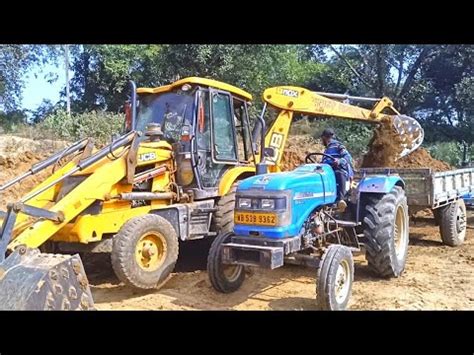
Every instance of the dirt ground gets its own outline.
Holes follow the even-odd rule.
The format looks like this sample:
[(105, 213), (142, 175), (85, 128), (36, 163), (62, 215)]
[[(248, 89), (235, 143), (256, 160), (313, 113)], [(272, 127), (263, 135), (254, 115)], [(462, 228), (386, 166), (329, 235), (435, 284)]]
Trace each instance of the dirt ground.
[[(251, 270), (242, 288), (233, 294), (221, 294), (215, 291), (210, 284), (205, 270), (206, 244), (201, 242), (189, 242), (182, 246), (181, 259), (177, 266), (177, 271), (165, 286), (156, 291), (137, 291), (118, 282), (105, 255), (90, 256), (85, 262), (97, 308), (101, 310), (294, 310), (315, 310), (315, 270), (290, 265), (271, 271), (256, 269)], [(412, 221), (410, 232), (410, 243), (406, 269), (400, 279), (380, 280), (369, 271), (362, 255), (356, 258), (355, 282), (349, 306), (350, 310), (465, 310), (474, 309), (474, 212), (470, 210), (468, 223), (469, 227), (465, 244), (455, 249), (441, 244), (438, 230), (431, 217), (424, 217)]]
[[(214, 291), (205, 272), (208, 242), (204, 241), (182, 243), (180, 250), (180, 259), (170, 280), (161, 289), (146, 292), (133, 289), (120, 283), (113, 273), (108, 255), (97, 254), (84, 257), (84, 262), (97, 308), (101, 310), (174, 310), (185, 309), (208, 310), (228, 309), (241, 310), (315, 310), (315, 270), (291, 265), (271, 271), (256, 269), (250, 270), (246, 281), (239, 291), (225, 295)], [(363, 256), (357, 256), (354, 288), (348, 309), (357, 310), (382, 310), (449, 309), (453, 310), (474, 309), (474, 211), (470, 211), (468, 223), (469, 228), (465, 244), (457, 248), (443, 246), (440, 240), (438, 229), (429, 213), (411, 222), (409, 254), (406, 269), (401, 278), (389, 280), (380, 280), (369, 272)], [(41, 157), (60, 148), (63, 143), (27, 140), (0, 136), (0, 184), (26, 170)], [(0, 195), (0, 208), (4, 208), (7, 202), (18, 198), (31, 188), (39, 176), (23, 183), (18, 187)], [(314, 142), (305, 141), (311, 149), (297, 141), (286, 162), (300, 164), (295, 159), (304, 156), (297, 148), (303, 151), (315, 149)]]

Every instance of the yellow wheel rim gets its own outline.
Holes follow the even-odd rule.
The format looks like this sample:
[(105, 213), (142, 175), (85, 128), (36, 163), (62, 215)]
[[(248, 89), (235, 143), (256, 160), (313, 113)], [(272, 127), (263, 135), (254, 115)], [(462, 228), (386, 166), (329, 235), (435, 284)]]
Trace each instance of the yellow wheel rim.
[(405, 212), (402, 206), (398, 206), (396, 213), (394, 229), (394, 233), (395, 251), (397, 259), (402, 260), (409, 240), (407, 225), (406, 217)]
[(146, 271), (153, 271), (159, 268), (164, 261), (166, 256), (167, 250), (167, 246), (166, 241), (162, 234), (155, 232), (151, 232), (142, 236), (139, 240), (136, 246), (135, 255), (136, 261), (141, 268)]

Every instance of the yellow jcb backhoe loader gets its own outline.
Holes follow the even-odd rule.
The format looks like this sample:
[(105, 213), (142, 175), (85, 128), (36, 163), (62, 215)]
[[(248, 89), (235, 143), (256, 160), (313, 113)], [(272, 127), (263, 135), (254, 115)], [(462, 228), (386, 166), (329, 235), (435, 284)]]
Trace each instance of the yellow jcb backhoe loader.
[[(287, 87), (272, 88), (265, 91), (263, 100), (281, 111), (267, 132), (264, 119), (265, 108), (252, 135), (247, 108), (252, 98), (250, 94), (231, 85), (208, 79), (190, 77), (159, 88), (136, 88), (132, 82), (132, 99), (126, 110), (125, 134), (97, 151), (89, 139), (82, 140), (35, 165), (27, 172), (0, 187), (0, 192), (47, 168), (53, 167), (51, 174), (18, 202), (9, 204), (3, 218), (0, 234), (0, 309), (94, 309), (94, 303), (78, 252), (110, 253), (114, 271), (120, 280), (129, 285), (144, 289), (154, 288), (164, 283), (173, 270), (178, 257), (178, 242), (214, 236), (233, 227), (234, 192), (237, 181), (260, 172), (277, 171), (292, 118), (292, 107), (301, 107), (301, 112), (331, 115), (377, 122), (380, 118), (382, 109), (390, 106), (385, 103), (377, 105), (372, 111), (355, 108), (299, 88)], [(314, 106), (317, 100), (332, 105), (332, 110), (326, 111), (325, 106)], [(258, 136), (265, 143), (257, 149)], [(349, 106), (355, 110), (352, 114), (346, 113)]]

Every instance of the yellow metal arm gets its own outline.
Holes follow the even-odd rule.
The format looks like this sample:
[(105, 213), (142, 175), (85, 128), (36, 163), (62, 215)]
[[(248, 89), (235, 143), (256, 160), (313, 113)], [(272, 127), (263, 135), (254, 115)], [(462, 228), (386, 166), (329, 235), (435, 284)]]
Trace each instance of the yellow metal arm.
[[(393, 102), (386, 96), (379, 99), (359, 97), (353, 97), (346, 95), (327, 93), (317, 93), (304, 88), (292, 86), (280, 86), (266, 89), (263, 94), (263, 100), (270, 105), (281, 110), (272, 125), (267, 132), (264, 146), (273, 148), (276, 152), (275, 156), (266, 160), (275, 165), (270, 168), (271, 171), (279, 171), (279, 166), (294, 113), (299, 113), (357, 120), (372, 123), (378, 123), (385, 117), (389, 117), (394, 127), (402, 137), (403, 150), (400, 157), (408, 154), (420, 146), (424, 137), (423, 129), (415, 119), (400, 114), (393, 106)], [(370, 102), (374, 103), (372, 110), (341, 102), (346, 99)], [(384, 113), (387, 109), (391, 113)]]
[[(381, 112), (387, 108), (395, 114), (399, 114), (393, 107), (393, 103), (389, 98), (385, 97), (379, 99), (371, 110), (341, 102), (324, 96), (303, 88), (291, 86), (281, 86), (267, 89), (264, 91), (263, 98), (267, 103), (279, 109), (286, 110), (314, 115), (320, 115), (351, 119), (356, 120), (377, 122), (387, 115)], [(375, 101), (373, 98), (368, 100)], [(327, 94), (331, 95), (336, 96), (334, 94)]]

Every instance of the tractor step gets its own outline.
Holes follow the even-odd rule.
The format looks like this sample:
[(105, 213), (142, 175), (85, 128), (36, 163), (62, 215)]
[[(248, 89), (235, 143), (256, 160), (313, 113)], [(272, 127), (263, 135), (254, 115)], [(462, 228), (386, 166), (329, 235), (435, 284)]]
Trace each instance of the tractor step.
[(283, 247), (268, 246), (234, 243), (222, 244), (223, 251), (222, 252), (222, 260), (224, 264), (235, 264), (251, 266), (256, 266), (264, 268), (274, 269), (284, 265), (284, 251)]
[(197, 215), (208, 215), (209, 213), (213, 213), (217, 211), (217, 208), (212, 207), (214, 208), (194, 208), (191, 213), (192, 216)]

